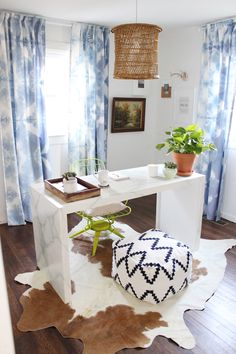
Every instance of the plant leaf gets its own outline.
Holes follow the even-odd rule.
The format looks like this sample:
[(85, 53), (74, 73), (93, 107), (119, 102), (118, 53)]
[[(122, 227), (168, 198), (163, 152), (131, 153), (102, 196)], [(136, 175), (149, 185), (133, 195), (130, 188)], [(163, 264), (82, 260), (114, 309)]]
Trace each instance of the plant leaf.
[(190, 124), (192, 125), (188, 125), (185, 129), (187, 130), (185, 131), (191, 132), (192, 131), (196, 131), (197, 129), (197, 125), (195, 124)]
[(157, 150), (161, 150), (165, 145), (165, 143), (159, 143), (161, 144), (157, 144), (156, 147)]

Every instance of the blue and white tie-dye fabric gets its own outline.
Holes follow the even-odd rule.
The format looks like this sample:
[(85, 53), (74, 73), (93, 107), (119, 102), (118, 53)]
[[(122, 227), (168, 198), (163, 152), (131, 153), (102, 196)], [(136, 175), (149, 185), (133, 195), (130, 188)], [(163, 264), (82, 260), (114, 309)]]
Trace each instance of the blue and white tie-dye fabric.
[(48, 146), (45, 128), (46, 124), (45, 119), (45, 109), (43, 92), (45, 55), (45, 21), (37, 17), (11, 13), (3, 12), (0, 15), (0, 114), (1, 146), (3, 159), (8, 225), (15, 225), (23, 224), (27, 221), (31, 221), (30, 195), (30, 185), (34, 182), (43, 181), (43, 179), (48, 177), (48, 171), (47, 150)]
[(71, 46), (70, 100), (70, 103), (69, 140), (69, 162), (73, 163), (78, 160), (91, 157), (100, 159), (106, 162), (107, 146), (108, 106), (108, 95), (109, 41), (109, 28), (95, 25), (81, 24), (77, 24), (72, 25)]
[(196, 167), (197, 171), (206, 175), (206, 183), (204, 213), (209, 220), (220, 219), (220, 212), (224, 179), (228, 140), (234, 100), (236, 92), (236, 23), (233, 19), (221, 22), (209, 24), (203, 28), (202, 62), (198, 106), (198, 115), (197, 119), (199, 124), (207, 133), (207, 139), (215, 144), (217, 148), (217, 152), (210, 152), (202, 154), (199, 158)]

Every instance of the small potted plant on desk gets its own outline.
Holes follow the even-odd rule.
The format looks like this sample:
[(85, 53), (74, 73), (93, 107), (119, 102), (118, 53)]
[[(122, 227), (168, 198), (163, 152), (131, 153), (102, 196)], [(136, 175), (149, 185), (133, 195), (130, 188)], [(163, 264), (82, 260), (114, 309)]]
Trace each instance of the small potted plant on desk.
[(202, 152), (216, 150), (215, 144), (205, 142), (205, 132), (201, 128), (194, 124), (184, 127), (178, 127), (164, 133), (168, 136), (165, 142), (156, 145), (156, 149), (160, 150), (165, 147), (169, 150), (166, 153), (173, 152), (173, 158), (177, 165), (177, 174), (180, 176), (190, 176), (193, 171), (193, 165), (198, 154), (199, 156)]
[(163, 173), (166, 179), (171, 179), (175, 177), (177, 173), (177, 164), (173, 162), (167, 161), (169, 162), (165, 162), (164, 165)]
[(63, 176), (63, 182), (64, 192), (67, 193), (75, 193), (77, 190), (77, 181), (76, 174), (77, 173), (68, 171), (68, 172), (63, 173), (62, 178)]

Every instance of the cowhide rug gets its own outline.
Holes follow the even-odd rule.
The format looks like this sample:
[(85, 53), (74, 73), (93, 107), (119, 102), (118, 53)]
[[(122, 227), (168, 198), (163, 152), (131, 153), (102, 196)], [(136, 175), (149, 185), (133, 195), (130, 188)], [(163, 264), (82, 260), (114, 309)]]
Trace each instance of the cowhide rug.
[[(54, 326), (64, 337), (81, 339), (84, 344), (84, 354), (93, 354), (97, 353), (112, 354), (124, 348), (149, 347), (156, 336), (160, 335), (170, 338), (183, 348), (192, 349), (195, 345), (195, 340), (185, 323), (183, 317), (185, 311), (190, 309), (203, 310), (207, 300), (212, 296), (223, 277), (226, 265), (225, 252), (236, 244), (236, 240), (230, 239), (217, 241), (201, 239), (199, 250), (194, 253), (192, 279), (190, 284), (186, 289), (162, 303), (155, 305), (138, 300), (127, 292), (111, 278), (112, 244), (112, 239), (105, 238), (101, 240), (95, 257), (90, 256), (91, 252), (92, 238), (81, 236), (80, 238), (71, 240), (70, 263), (71, 261), (72, 305), (64, 304), (51, 286), (46, 275), (41, 271), (19, 274), (14, 280), (32, 286), (21, 296), (20, 301), (23, 307), (23, 313), (18, 323), (18, 329), (24, 332), (37, 330)], [(124, 233), (137, 233), (127, 225), (115, 223)], [(71, 233), (75, 232), (74, 228)]]

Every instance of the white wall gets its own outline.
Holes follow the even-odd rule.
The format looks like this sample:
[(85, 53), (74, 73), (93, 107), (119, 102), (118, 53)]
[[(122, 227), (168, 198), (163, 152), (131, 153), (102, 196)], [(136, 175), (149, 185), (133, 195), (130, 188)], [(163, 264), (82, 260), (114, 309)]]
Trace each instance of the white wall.
[[(196, 27), (191, 27), (175, 30), (164, 31), (160, 34), (159, 49), (159, 61), (160, 73), (158, 97), (157, 137), (157, 141), (161, 142), (165, 136), (164, 132), (170, 128), (175, 126), (188, 124), (195, 120), (195, 108), (193, 100), (197, 94), (197, 90), (199, 82), (200, 63), (201, 43), (201, 35), (200, 30)], [(178, 108), (178, 98), (179, 94), (182, 97), (189, 97), (189, 113), (181, 115)], [(160, 98), (161, 85), (168, 84), (172, 87), (172, 93), (171, 98)], [(171, 73), (177, 73), (184, 70), (188, 75), (188, 80), (184, 81), (176, 76), (171, 76)], [(162, 152), (155, 151), (155, 155), (158, 160), (161, 159), (162, 161), (168, 159)]]
[(232, 221), (236, 223), (236, 183), (235, 185), (236, 177), (236, 148), (230, 148), (228, 152), (227, 166), (226, 169), (225, 184), (223, 198), (222, 213), (222, 217), (228, 220)]
[(113, 79), (114, 57), (114, 39), (112, 34), (112, 39), (110, 45), (110, 64), (109, 97), (109, 122), (108, 145), (108, 168), (112, 170), (145, 165), (154, 161), (153, 151), (155, 151), (157, 126), (157, 114), (158, 106), (157, 102), (158, 92), (158, 80), (148, 80), (147, 84), (148, 84), (147, 94), (141, 97), (146, 97), (145, 131), (141, 132), (133, 132), (111, 133), (112, 97), (125, 97), (130, 98), (135, 97), (134, 90), (135, 80), (121, 80)]

